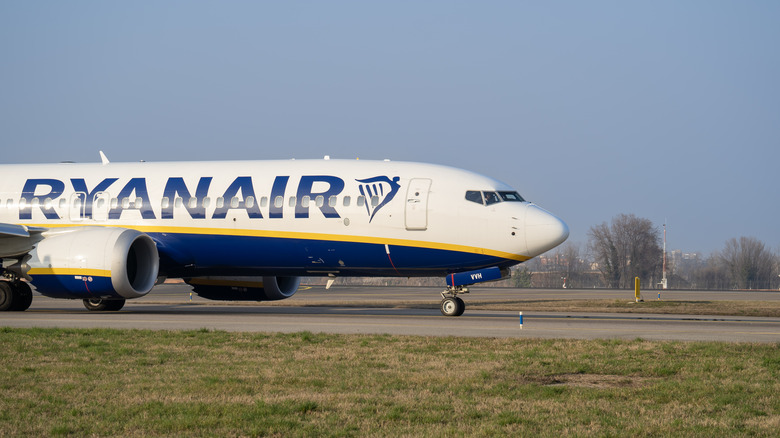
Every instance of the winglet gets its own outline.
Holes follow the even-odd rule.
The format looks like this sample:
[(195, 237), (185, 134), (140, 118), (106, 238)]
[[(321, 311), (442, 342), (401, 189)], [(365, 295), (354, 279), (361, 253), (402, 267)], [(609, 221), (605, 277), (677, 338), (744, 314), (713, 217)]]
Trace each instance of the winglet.
[(105, 154), (104, 155), (103, 151), (99, 151), (99, 152), (102, 162), (103, 165), (109, 164), (109, 161)]

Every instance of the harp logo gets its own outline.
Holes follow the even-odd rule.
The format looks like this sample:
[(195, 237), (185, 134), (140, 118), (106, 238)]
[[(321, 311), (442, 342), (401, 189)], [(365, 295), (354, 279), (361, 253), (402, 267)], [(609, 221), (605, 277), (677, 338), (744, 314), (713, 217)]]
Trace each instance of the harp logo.
[(379, 176), (371, 178), (356, 180), (359, 184), (359, 193), (366, 198), (365, 206), (371, 222), (378, 211), (380, 210), (392, 200), (400, 189), (399, 178), (398, 176), (392, 178), (392, 180), (386, 176)]

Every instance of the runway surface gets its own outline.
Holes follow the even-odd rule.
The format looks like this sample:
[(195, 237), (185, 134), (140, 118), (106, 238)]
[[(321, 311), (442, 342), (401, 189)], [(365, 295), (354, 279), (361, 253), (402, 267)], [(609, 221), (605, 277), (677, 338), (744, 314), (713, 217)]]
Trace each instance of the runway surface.
[[(374, 303), (378, 301), (435, 304), (439, 301), (438, 288), (374, 287), (339, 287), (326, 291), (321, 285), (303, 289), (292, 298), (272, 306), (262, 303), (215, 302), (194, 297), (190, 300), (188, 286), (167, 284), (158, 287), (147, 297), (129, 301), (121, 312), (88, 312), (80, 301), (50, 299), (36, 294), (32, 307), (27, 312), (3, 312), (0, 316), (0, 326), (23, 327), (61, 327), (186, 330), (204, 328), (229, 331), (295, 332), (304, 331), (314, 332), (450, 336), (608, 339), (691, 340), (771, 343), (780, 342), (780, 318), (597, 313), (524, 312), (522, 328), (518, 312), (467, 310), (463, 316), (454, 318), (443, 317), (437, 308), (390, 308), (360, 307), (361, 300)], [(632, 297), (633, 292), (594, 290), (532, 290), (484, 288), (465, 297), (482, 301), (517, 299), (615, 299)], [(773, 301), (780, 300), (780, 292), (682, 292), (664, 291), (666, 299), (689, 300), (732, 300)], [(337, 304), (349, 302), (350, 307)]]

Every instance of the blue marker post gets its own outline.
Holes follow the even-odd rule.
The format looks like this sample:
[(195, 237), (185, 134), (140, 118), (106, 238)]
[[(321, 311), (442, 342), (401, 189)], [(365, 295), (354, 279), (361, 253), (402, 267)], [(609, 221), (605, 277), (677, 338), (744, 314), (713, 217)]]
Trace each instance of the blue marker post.
[(519, 326), (521, 330), (523, 327), (523, 315), (522, 311), (520, 312), (519, 313)]

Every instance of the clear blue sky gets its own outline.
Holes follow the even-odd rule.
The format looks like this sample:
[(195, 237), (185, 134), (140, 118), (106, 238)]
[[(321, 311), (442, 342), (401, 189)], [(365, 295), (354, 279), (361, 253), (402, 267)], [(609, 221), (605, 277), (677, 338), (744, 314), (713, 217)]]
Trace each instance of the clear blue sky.
[(602, 2), (440, 1), (345, 2), (163, 1), (0, 1), (0, 150), (5, 163), (97, 161), (100, 148), (114, 161), (316, 158), (323, 157), (425, 161), (467, 168), (504, 180), (529, 199), (561, 216), (571, 226), (571, 241), (586, 244), (588, 228), (621, 213), (632, 213), (661, 225), (668, 219), (670, 249), (706, 252), (721, 249), (727, 238), (751, 235), (780, 250), (780, 208), (777, 171), (780, 164), (780, 1), (727, 2), (707, 1)]

